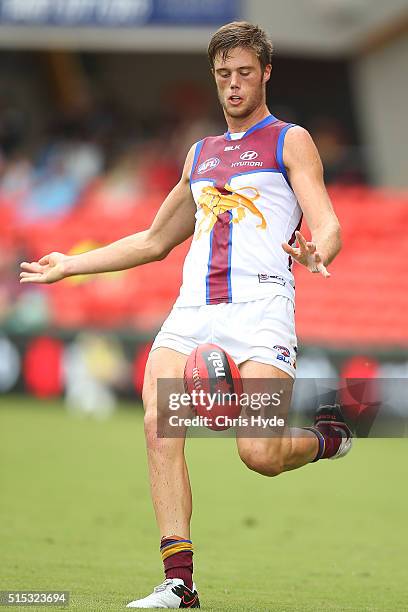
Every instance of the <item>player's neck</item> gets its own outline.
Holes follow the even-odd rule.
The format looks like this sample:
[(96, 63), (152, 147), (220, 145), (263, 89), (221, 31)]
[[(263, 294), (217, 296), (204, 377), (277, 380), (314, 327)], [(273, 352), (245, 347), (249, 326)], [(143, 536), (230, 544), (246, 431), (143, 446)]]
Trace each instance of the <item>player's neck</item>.
[(232, 117), (228, 115), (225, 115), (229, 133), (239, 133), (248, 131), (252, 127), (270, 115), (270, 112), (266, 105), (262, 105), (262, 106), (256, 109), (249, 115), (245, 117)]

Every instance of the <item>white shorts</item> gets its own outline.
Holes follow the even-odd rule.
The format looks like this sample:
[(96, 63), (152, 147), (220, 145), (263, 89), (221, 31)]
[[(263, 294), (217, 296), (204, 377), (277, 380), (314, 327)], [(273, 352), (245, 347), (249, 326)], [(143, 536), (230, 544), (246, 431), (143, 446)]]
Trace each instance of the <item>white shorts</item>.
[(156, 337), (151, 350), (161, 347), (169, 348), (188, 355), (200, 344), (215, 343), (227, 351), (238, 365), (248, 360), (273, 365), (295, 378), (297, 346), (295, 327), (294, 304), (290, 299), (284, 296), (277, 295), (272, 297), (241, 303), (225, 303), (213, 305), (174, 307), (165, 321)]

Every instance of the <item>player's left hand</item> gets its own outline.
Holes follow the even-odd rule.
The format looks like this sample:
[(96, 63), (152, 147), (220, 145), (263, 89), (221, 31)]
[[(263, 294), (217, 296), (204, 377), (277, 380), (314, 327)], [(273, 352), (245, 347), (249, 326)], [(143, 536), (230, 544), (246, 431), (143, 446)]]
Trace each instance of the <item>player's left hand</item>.
[(303, 265), (312, 273), (321, 273), (326, 278), (330, 277), (330, 274), (323, 263), (322, 259), (316, 248), (316, 244), (312, 242), (308, 242), (298, 230), (295, 233), (297, 240), (298, 247), (292, 247), (286, 242), (282, 244), (282, 249), (294, 259), (294, 260)]

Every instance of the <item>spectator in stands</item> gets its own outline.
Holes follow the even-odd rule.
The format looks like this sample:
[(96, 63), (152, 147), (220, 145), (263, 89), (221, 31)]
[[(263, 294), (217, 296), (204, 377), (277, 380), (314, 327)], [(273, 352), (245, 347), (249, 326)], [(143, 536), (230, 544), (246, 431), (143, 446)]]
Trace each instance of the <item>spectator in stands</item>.
[(346, 185), (366, 183), (366, 178), (360, 151), (351, 145), (345, 129), (337, 120), (326, 117), (321, 117), (314, 120), (309, 127), (311, 133), (321, 156), (324, 167), (326, 183), (348, 184)]
[(3, 155), (7, 158), (20, 148), (24, 140), (27, 129), (28, 122), (28, 118), (20, 107), (12, 102), (10, 98), (2, 93), (0, 96), (0, 149)]
[(0, 162), (0, 197), (3, 202), (17, 204), (21, 199), (25, 197), (32, 187), (34, 178), (34, 172), (33, 165), (27, 154), (17, 151), (7, 157), (2, 156)]

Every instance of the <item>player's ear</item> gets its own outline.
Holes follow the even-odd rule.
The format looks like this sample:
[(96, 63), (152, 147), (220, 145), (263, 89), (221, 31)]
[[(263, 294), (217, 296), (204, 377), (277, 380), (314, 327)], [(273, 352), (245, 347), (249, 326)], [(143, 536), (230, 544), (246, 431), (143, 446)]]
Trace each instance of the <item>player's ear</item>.
[(272, 70), (272, 66), (271, 64), (267, 64), (264, 70), (263, 77), (263, 83), (266, 84), (270, 79)]

